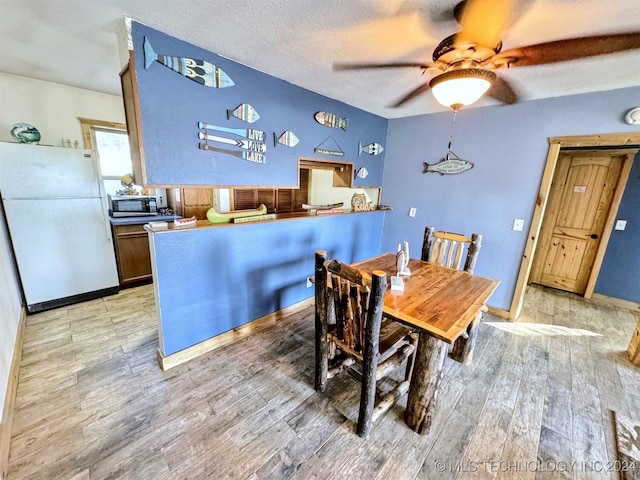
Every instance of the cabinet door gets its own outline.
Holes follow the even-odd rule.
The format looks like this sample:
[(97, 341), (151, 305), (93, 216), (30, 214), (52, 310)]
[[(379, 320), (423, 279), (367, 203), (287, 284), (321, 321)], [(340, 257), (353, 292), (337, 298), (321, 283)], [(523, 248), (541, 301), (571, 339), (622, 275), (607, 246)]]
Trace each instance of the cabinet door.
[(188, 206), (188, 205), (183, 207), (183, 217), (188, 218), (194, 216), (199, 220), (207, 219), (206, 214), (211, 207), (207, 205), (200, 205)]
[(183, 195), (182, 200), (183, 205), (187, 206), (202, 205), (213, 205), (213, 190), (209, 188), (184, 188), (182, 194)]
[(307, 169), (300, 169), (299, 175), (300, 185), (299, 189), (293, 189), (292, 211), (297, 212), (304, 211), (301, 205), (309, 203), (309, 181), (310, 171)]
[(260, 204), (264, 204), (267, 208), (268, 212), (272, 212), (276, 209), (275, 189), (258, 189), (257, 194), (257, 203), (256, 207), (260, 205)]
[(118, 260), (118, 265), (120, 277), (120, 282), (122, 286), (141, 282), (151, 280), (151, 265), (148, 236), (142, 225), (124, 225), (115, 227), (116, 248)]
[(277, 189), (277, 204), (276, 211), (279, 213), (288, 213), (292, 212), (292, 208), (293, 190), (291, 189)]
[(234, 196), (233, 203), (233, 210), (237, 210), (250, 209), (257, 208), (257, 190), (253, 189), (233, 189)]

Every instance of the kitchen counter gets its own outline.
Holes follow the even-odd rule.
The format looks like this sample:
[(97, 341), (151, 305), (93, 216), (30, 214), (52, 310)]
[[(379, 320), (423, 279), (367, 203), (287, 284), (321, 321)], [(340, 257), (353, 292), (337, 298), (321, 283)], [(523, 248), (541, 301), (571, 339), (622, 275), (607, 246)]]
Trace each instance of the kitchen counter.
[(162, 221), (171, 222), (177, 218), (182, 218), (178, 215), (152, 215), (144, 216), (122, 217), (115, 217), (109, 216), (111, 224), (116, 226), (123, 225), (137, 225), (146, 224), (153, 221)]
[[(276, 214), (274, 218), (267, 220), (237, 223), (230, 222), (222, 223), (212, 223), (208, 220), (198, 220), (196, 224), (182, 227), (177, 227), (172, 223), (171, 219), (167, 220), (166, 217), (154, 219), (158, 221), (164, 220), (169, 222), (168, 228), (152, 228), (146, 225), (145, 230), (156, 233), (162, 233), (206, 228), (235, 227), (245, 225), (268, 224), (285, 220), (308, 219), (316, 219), (340, 216), (347, 216), (369, 214), (376, 212), (385, 211), (385, 209), (378, 209), (370, 211), (361, 211), (355, 212), (350, 210), (346, 210), (342, 213), (328, 214), (323, 214), (317, 215), (314, 211)], [(149, 222), (140, 222), (144, 224)]]

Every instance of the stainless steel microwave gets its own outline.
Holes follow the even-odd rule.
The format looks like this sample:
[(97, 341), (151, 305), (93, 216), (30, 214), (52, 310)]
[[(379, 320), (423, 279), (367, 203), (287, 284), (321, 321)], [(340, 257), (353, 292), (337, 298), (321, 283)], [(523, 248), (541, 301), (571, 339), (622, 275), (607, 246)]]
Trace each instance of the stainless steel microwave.
[(114, 217), (142, 216), (157, 215), (157, 201), (155, 196), (114, 196), (108, 195), (109, 203), (113, 218)]

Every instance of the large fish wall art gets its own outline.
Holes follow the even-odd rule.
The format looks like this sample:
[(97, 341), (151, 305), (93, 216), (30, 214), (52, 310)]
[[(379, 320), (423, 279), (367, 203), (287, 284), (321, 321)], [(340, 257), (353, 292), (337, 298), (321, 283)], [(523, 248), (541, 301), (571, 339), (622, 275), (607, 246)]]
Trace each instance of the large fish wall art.
[(289, 131), (285, 131), (278, 137), (275, 132), (273, 133), (274, 143), (274, 148), (278, 143), (288, 147), (293, 147), (298, 144), (299, 140), (293, 132)]
[(360, 156), (363, 152), (369, 155), (378, 155), (384, 151), (384, 149), (382, 145), (378, 143), (371, 143), (365, 146), (363, 146), (360, 141), (359, 143), (359, 147), (358, 156)]
[(466, 160), (459, 158), (454, 152), (448, 152), (447, 155), (438, 162), (434, 164), (430, 164), (423, 162), (423, 173), (437, 173), (441, 175), (450, 174), (457, 174), (462, 173), (473, 168), (474, 164)]
[(266, 157), (263, 153), (252, 151), (238, 151), (214, 147), (205, 143), (200, 143), (199, 146), (200, 149), (210, 151), (221, 153), (234, 156), (254, 163), (266, 164)]
[(199, 138), (202, 140), (213, 141), (217, 142), (230, 144), (243, 149), (262, 153), (266, 152), (266, 144), (257, 142), (252, 140), (244, 140), (225, 138), (199, 132)]
[(251, 104), (245, 104), (243, 103), (237, 107), (233, 110), (227, 110), (227, 120), (232, 116), (242, 121), (249, 123), (254, 123), (261, 117)]
[(149, 41), (145, 36), (144, 43), (145, 69), (149, 69), (152, 64), (156, 61), (170, 69), (197, 83), (208, 87), (219, 88), (231, 87), (235, 84), (232, 79), (220, 68), (207, 61), (175, 56), (159, 55), (153, 49)]
[(349, 118), (341, 118), (331, 113), (320, 111), (314, 115), (315, 120), (320, 124), (328, 127), (335, 128), (340, 128), (345, 131), (348, 129)]
[(261, 142), (265, 141), (266, 135), (264, 131), (253, 129), (230, 128), (226, 127), (218, 126), (202, 122), (198, 122), (198, 128), (205, 130), (214, 130), (222, 132), (230, 133), (252, 140)]

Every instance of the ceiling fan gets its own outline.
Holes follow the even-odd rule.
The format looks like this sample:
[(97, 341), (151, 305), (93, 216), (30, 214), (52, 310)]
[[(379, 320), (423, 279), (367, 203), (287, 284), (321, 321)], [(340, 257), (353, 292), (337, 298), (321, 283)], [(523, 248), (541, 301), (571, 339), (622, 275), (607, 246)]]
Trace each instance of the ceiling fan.
[(471, 104), (486, 94), (504, 104), (512, 104), (518, 101), (516, 90), (504, 79), (493, 72), (501, 68), (541, 65), (640, 48), (640, 32), (634, 32), (573, 38), (531, 45), (502, 51), (501, 36), (509, 18), (513, 0), (464, 0), (456, 5), (453, 14), (463, 30), (442, 40), (433, 53), (433, 63), (413, 62), (369, 63), (334, 63), (333, 70), (348, 70), (394, 68), (420, 68), (434, 76), (431, 80), (420, 85), (395, 102), (391, 107), (398, 107), (430, 89), (440, 103), (457, 111), (460, 107)]

